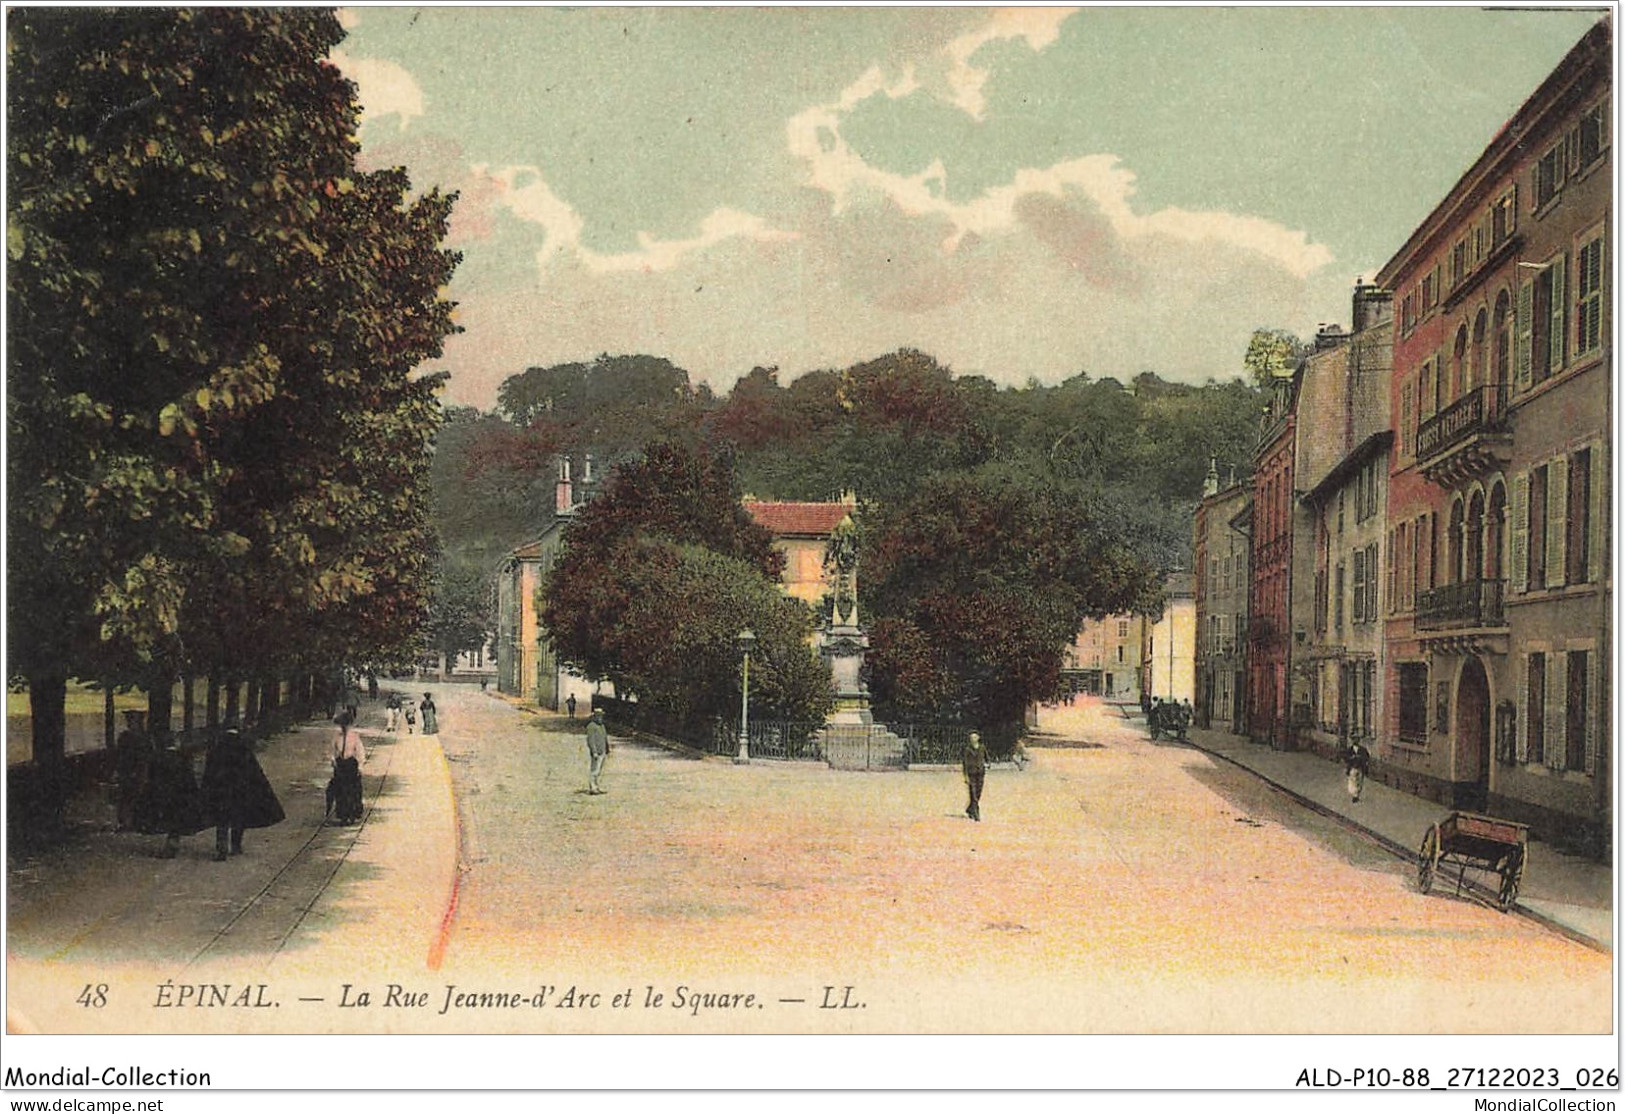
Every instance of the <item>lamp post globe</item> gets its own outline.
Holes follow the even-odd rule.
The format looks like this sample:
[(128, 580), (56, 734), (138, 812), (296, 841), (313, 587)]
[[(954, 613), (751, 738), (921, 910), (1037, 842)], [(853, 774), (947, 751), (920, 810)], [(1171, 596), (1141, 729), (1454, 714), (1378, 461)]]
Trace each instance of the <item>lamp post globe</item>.
[(738, 740), (738, 749), (734, 760), (736, 764), (747, 764), (749, 760), (749, 735), (748, 712), (750, 655), (758, 637), (748, 628), (744, 628), (736, 638), (736, 644), (742, 656), (741, 716)]

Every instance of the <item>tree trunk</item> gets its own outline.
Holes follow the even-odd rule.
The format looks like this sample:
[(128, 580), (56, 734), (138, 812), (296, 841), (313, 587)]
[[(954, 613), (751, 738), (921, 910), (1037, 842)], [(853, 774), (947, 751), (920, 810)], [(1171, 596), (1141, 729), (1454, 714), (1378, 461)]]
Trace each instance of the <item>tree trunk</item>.
[(189, 673), (183, 677), (182, 686), (183, 709), (182, 713), (183, 731), (185, 735), (190, 736), (194, 727), (194, 677)]
[(226, 697), (224, 717), (224, 722), (241, 724), (241, 712), (239, 700), (239, 682), (234, 678), (228, 677), (226, 681)]
[(39, 794), (37, 820), (52, 831), (59, 827), (66, 798), (65, 717), (66, 677), (58, 672), (28, 675), (33, 761), (39, 776)]
[(211, 734), (219, 725), (220, 680), (217, 674), (211, 673), (207, 680), (206, 703), (206, 725)]
[(106, 682), (104, 690), (103, 710), (104, 724), (104, 746), (110, 750), (114, 748), (116, 741), (116, 729), (115, 696), (112, 682)]
[(147, 725), (149, 737), (171, 732), (172, 728), (173, 693), (173, 680), (169, 675), (153, 679), (149, 684)]
[(260, 707), (260, 682), (256, 679), (252, 679), (247, 682), (244, 709), (244, 723), (258, 722)]

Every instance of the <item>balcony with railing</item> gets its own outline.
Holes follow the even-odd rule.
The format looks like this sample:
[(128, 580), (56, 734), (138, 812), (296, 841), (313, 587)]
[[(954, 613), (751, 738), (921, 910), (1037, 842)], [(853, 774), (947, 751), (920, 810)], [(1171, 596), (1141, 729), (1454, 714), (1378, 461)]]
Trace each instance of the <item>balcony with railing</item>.
[(1416, 624), (1419, 629), (1434, 630), (1505, 627), (1504, 596), (1505, 581), (1500, 579), (1465, 581), (1419, 592), (1417, 600)]
[(1447, 487), (1505, 466), (1511, 439), (1506, 424), (1506, 393), (1504, 384), (1492, 384), (1471, 390), (1422, 423), (1416, 434), (1416, 461), (1428, 479)]

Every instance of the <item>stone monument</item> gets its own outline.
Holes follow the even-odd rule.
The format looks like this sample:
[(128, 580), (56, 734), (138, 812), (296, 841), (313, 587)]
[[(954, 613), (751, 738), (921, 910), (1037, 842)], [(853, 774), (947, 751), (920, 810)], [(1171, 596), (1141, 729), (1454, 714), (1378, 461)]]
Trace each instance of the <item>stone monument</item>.
[(819, 653), (830, 665), (836, 705), (819, 737), (826, 760), (835, 768), (872, 768), (901, 767), (906, 761), (902, 740), (873, 721), (861, 667), (870, 642), (859, 621), (856, 591), (857, 530), (849, 515), (832, 531), (824, 562), (831, 586), (829, 618), (817, 638)]

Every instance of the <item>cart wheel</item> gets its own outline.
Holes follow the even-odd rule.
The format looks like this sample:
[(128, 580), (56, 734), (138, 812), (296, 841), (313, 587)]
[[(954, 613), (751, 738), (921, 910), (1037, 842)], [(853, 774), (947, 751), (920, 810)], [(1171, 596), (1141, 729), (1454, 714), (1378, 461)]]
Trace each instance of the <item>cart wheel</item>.
[(1419, 851), (1417, 881), (1419, 892), (1426, 894), (1430, 892), (1436, 874), (1440, 848), (1439, 826), (1434, 823), (1426, 832)]
[(1520, 846), (1513, 849), (1503, 861), (1501, 865), (1501, 883), (1498, 895), (1498, 905), (1501, 911), (1507, 912), (1516, 901), (1525, 864), (1525, 855), (1524, 848)]

